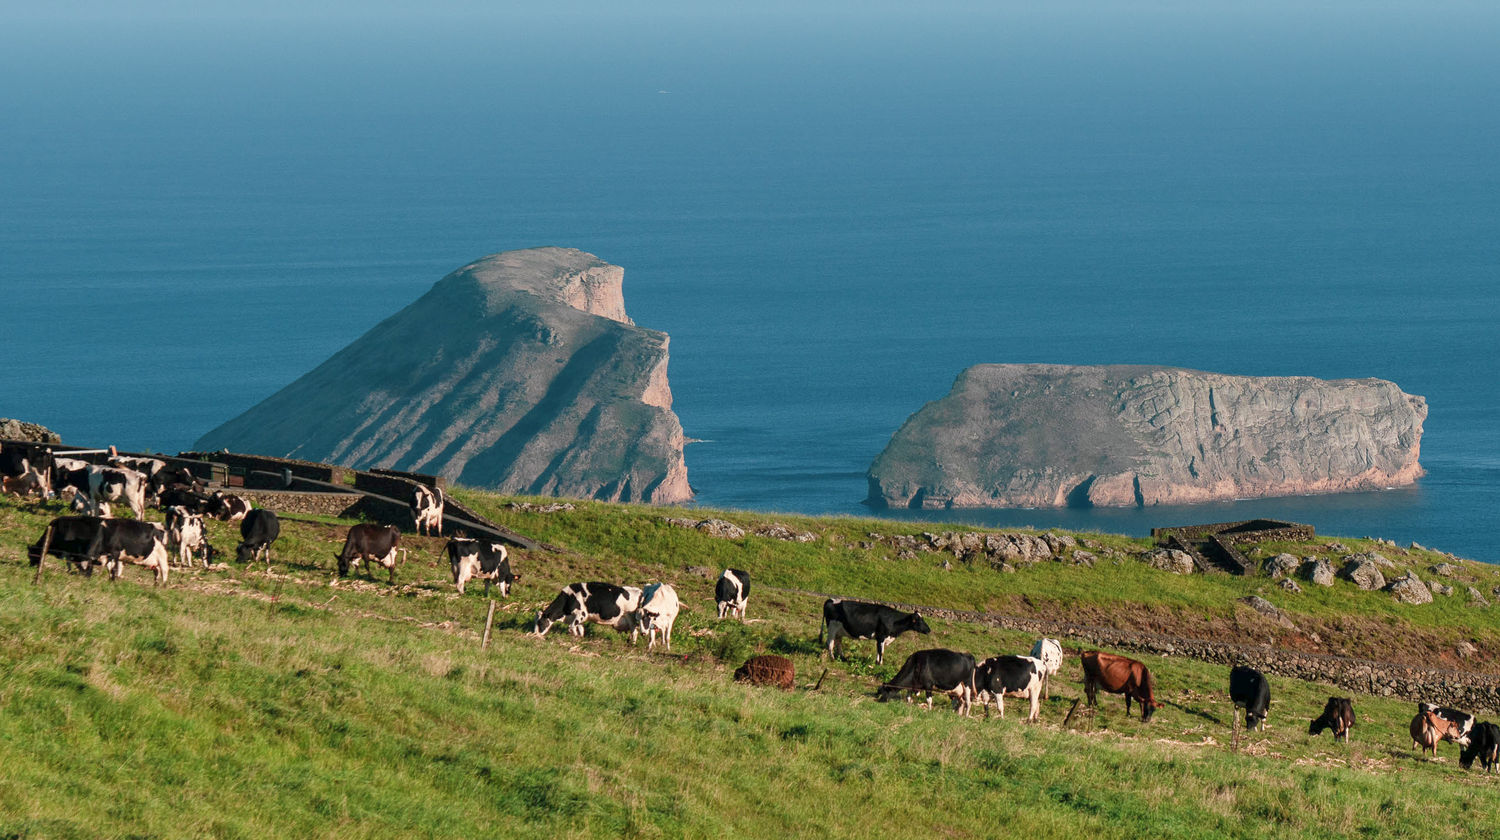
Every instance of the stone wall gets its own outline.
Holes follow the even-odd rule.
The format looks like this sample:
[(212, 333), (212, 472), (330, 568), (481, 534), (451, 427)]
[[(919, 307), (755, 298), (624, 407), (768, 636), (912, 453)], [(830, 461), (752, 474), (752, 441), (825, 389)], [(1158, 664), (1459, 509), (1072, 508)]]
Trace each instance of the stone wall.
[(411, 472), (379, 468), (373, 468), (367, 472), (376, 475), (391, 476), (405, 479), (432, 487), (447, 489), (448, 485), (447, 479), (443, 477)]
[(257, 507), (265, 508), (281, 513), (297, 513), (340, 517), (355, 516), (353, 512), (364, 499), (363, 495), (348, 493), (304, 492), (281, 490), (253, 489), (248, 488), (236, 488), (232, 493), (248, 500)]
[(350, 472), (347, 468), (292, 459), (224, 452), (183, 452), (178, 457), (189, 459), (214, 461), (225, 464), (238, 475), (257, 470), (279, 474), (284, 470), (290, 470), (294, 476), (341, 485)]

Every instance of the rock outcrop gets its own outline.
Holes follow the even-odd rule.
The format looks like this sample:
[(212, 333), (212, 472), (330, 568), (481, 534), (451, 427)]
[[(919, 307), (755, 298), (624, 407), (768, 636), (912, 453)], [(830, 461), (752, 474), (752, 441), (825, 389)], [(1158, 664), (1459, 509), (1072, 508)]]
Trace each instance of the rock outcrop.
[(7, 418), (0, 418), (0, 440), (8, 440), (52, 444), (58, 444), (62, 442), (58, 434), (40, 425), (23, 421)]
[(929, 404), (908, 419), (869, 468), (869, 504), (913, 508), (1114, 506), (1182, 504), (1255, 497), (1365, 490), (1409, 484), (1424, 473), (1418, 461), (1426, 403), (1422, 397), (1405, 394), (1393, 383), (1377, 379), (1323, 380), (1305, 377), (1243, 377), (1151, 366), (977, 365), (961, 373), (948, 396)]
[(667, 380), (668, 335), (638, 327), (625, 314), (622, 290), (623, 269), (574, 249), (540, 248), (492, 255), (450, 273), (423, 296), (275, 395), (202, 437), (195, 447), (300, 458), (362, 468), (381, 467), (437, 474), (467, 485), (504, 492), (674, 504), (691, 498), (683, 455), (684, 437)]

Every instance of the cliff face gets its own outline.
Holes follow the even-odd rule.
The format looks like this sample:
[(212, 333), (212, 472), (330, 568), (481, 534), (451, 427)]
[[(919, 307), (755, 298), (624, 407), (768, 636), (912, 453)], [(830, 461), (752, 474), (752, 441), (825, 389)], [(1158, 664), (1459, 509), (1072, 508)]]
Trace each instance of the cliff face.
[(673, 504), (691, 499), (683, 456), (684, 438), (667, 381), (668, 335), (635, 326), (625, 313), (622, 290), (623, 270), (576, 249), (540, 248), (492, 255), (451, 273), (420, 298), (281, 391), (198, 440), (196, 449), (221, 449), (330, 462), (362, 468), (381, 467), (438, 474), (463, 484), (506, 492)]
[(1148, 366), (976, 365), (961, 373), (948, 396), (925, 406), (905, 423), (869, 468), (870, 504), (893, 507), (1041, 507), (1181, 504), (1240, 498), (1366, 490), (1409, 484), (1424, 473), (1418, 462), (1426, 402), (1381, 379), (1322, 380), (1306, 377), (1244, 377)]

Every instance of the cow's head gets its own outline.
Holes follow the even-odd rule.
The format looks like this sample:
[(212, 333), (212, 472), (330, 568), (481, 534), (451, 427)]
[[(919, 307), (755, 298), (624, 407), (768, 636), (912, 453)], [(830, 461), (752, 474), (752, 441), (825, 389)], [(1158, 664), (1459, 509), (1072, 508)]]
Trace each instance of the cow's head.
[(256, 551), (249, 543), (241, 543), (237, 545), (236, 552), (236, 560), (240, 563), (248, 563), (255, 557)]
[(538, 611), (531, 632), (543, 638), (549, 631), (554, 622), (553, 620), (545, 617), (543, 611)]
[(929, 635), (931, 631), (929, 626), (921, 616), (916, 611), (909, 615), (911, 629), (916, 632)]

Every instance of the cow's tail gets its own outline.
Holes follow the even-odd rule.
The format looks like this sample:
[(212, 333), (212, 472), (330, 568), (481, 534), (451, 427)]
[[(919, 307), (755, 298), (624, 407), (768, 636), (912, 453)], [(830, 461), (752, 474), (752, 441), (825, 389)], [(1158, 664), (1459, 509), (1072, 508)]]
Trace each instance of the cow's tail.
[(1144, 680), (1146, 692), (1146, 700), (1155, 706), (1156, 702), (1154, 696), (1154, 676), (1149, 668), (1143, 668), (1145, 678)]

